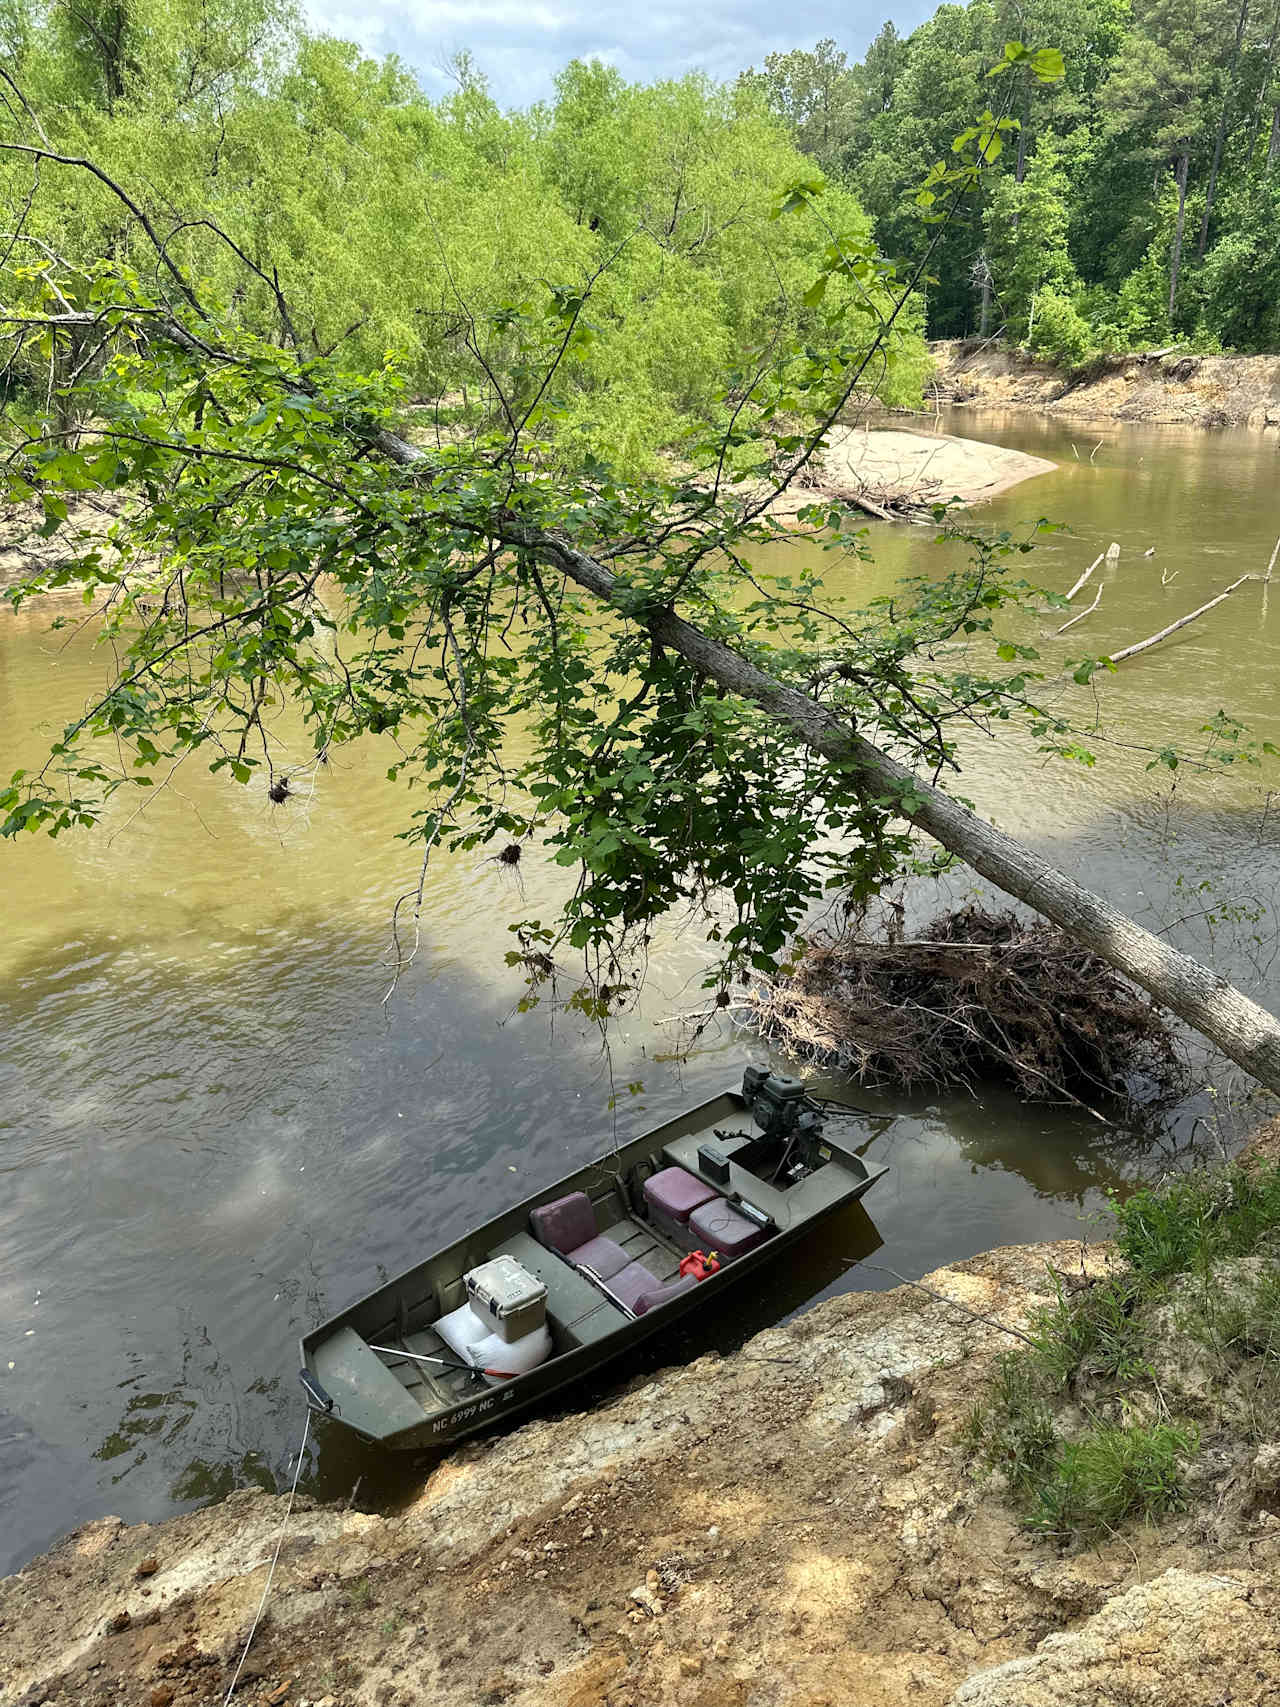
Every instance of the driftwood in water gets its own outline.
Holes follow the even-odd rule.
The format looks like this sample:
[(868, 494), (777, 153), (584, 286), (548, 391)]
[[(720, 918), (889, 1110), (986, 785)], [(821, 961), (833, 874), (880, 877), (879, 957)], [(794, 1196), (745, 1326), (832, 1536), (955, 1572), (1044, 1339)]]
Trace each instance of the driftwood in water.
[(1105, 584), (1100, 583), (1092, 603), (1082, 611), (1068, 620), (1055, 631), (1059, 636), (1096, 610), (1101, 600)]
[(1260, 579), (1255, 573), (1249, 573), (1240, 577), (1217, 596), (1146, 639), (1119, 650), (1109, 655), (1113, 664), (1150, 649), (1220, 604), (1242, 584)]
[(1109, 564), (1117, 562), (1120, 555), (1120, 547), (1117, 542), (1113, 542), (1104, 552), (1099, 554), (1082, 574), (1066, 595), (1066, 602), (1071, 602), (1079, 591), (1085, 586), (1099, 565), (1105, 561)]
[(1092, 1098), (1128, 1098), (1139, 1079), (1161, 1093), (1178, 1088), (1183, 1073), (1170, 1031), (1159, 1009), (1096, 955), (1052, 925), (969, 906), (939, 917), (914, 941), (872, 941), (852, 935), (809, 944), (790, 975), (754, 992), (753, 1025), (795, 1057), (849, 1073), (867, 1085), (888, 1089), (928, 1085), (969, 1085), (985, 1079), (1005, 1079), (1029, 1100), (1089, 1105)]
[(1106, 553), (1100, 553), (1083, 573), (1067, 594), (1066, 599), (1069, 603), (1086, 584), (1094, 572), (1103, 561)]

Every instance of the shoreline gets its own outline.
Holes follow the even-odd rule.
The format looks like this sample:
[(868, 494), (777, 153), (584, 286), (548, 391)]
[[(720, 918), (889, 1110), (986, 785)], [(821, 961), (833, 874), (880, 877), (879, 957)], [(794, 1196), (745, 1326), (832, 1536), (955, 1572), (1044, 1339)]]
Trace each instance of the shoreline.
[[(958, 435), (877, 424), (854, 427), (838, 426), (831, 430), (825, 450), (815, 459), (804, 480), (768, 507), (781, 520), (793, 520), (799, 510), (816, 503), (847, 504), (880, 521), (932, 520), (930, 505), (955, 499), (964, 507), (983, 503), (1023, 481), (1053, 470), (1057, 464), (1033, 455)], [(38, 542), (38, 509), (32, 504), (13, 512), (7, 536), (0, 535), (0, 594), (23, 579), (52, 548)], [(71, 507), (70, 524), (85, 527), (110, 521), (113, 513), (83, 502)], [(80, 602), (85, 584), (75, 581), (60, 591)], [(60, 595), (39, 595), (39, 609)]]
[(939, 404), (1022, 410), (1055, 416), (1153, 424), (1173, 424), (1203, 428), (1243, 427), (1265, 433), (1280, 430), (1280, 356), (1197, 355), (1176, 347), (1166, 351), (1100, 356), (1071, 372), (1013, 349), (973, 339), (937, 341), (930, 346), (935, 365), (929, 392)]
[(826, 503), (851, 505), (877, 521), (933, 520), (932, 505), (956, 501), (965, 509), (985, 502), (1023, 482), (1053, 471), (1058, 464), (1033, 454), (942, 431), (892, 426), (879, 422), (833, 428), (804, 478), (768, 507), (771, 514), (785, 520), (808, 505)]
[[(953, 434), (877, 423), (831, 429), (826, 444), (800, 482), (767, 508), (785, 522), (810, 504), (847, 504), (878, 521), (932, 521), (929, 506), (956, 499), (964, 507), (981, 504), (1025, 480), (1049, 473), (1057, 465), (1037, 456)], [(0, 595), (32, 572), (52, 548), (39, 539), (39, 505), (29, 504), (10, 509), (9, 526), (0, 533)], [(83, 500), (69, 508), (72, 527), (107, 526), (115, 511)], [(85, 589), (81, 581), (60, 589), (79, 601)], [(59, 594), (42, 594), (42, 604)]]
[[(150, 1703), (150, 1707), (211, 1707), (225, 1697), (283, 1536), (267, 1609), (235, 1691), (246, 1707), (497, 1707), (744, 1707), (791, 1700), (836, 1707), (1000, 1707), (1117, 1697), (1136, 1681), (1151, 1704), (1263, 1703), (1280, 1669), (1280, 1514), (1230, 1511), (1199, 1488), (1184, 1512), (1069, 1550), (1023, 1526), (994, 1480), (972, 1474), (965, 1421), (1015, 1332), (1067, 1287), (1116, 1272), (1112, 1247), (1081, 1240), (993, 1249), (890, 1291), (843, 1294), (756, 1336), (731, 1356), (710, 1355), (625, 1383), (597, 1405), (466, 1444), (435, 1468), (403, 1507), (386, 1515), (296, 1498), (244, 1488), (211, 1505), (149, 1526), (100, 1517), (0, 1584), (0, 1707)], [(1249, 1139), (1242, 1157), (1276, 1157), (1280, 1119)]]

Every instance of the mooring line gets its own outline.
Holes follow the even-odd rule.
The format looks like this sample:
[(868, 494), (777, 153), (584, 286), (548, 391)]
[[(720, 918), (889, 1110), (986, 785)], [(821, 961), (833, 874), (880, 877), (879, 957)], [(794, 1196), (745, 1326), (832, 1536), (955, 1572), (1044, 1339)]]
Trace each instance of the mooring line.
[(223, 1707), (230, 1703), (261, 1619), (272, 1584), (282, 1545), (291, 1514), (304, 1459), (309, 1433), (311, 1410), (308, 1406), (302, 1440), (286, 1509), (281, 1525), (268, 1575), (254, 1619), (236, 1670), (223, 1700)]

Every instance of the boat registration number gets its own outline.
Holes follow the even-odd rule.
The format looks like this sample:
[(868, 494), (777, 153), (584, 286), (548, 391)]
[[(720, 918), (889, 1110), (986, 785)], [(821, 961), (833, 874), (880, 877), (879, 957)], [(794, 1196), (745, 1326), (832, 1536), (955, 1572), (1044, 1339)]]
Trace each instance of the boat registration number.
[(500, 1395), (494, 1394), (436, 1420), (433, 1424), (433, 1432), (443, 1432), (478, 1415), (485, 1414), (494, 1409), (501, 1403), (509, 1402), (514, 1395), (513, 1389), (508, 1388)]

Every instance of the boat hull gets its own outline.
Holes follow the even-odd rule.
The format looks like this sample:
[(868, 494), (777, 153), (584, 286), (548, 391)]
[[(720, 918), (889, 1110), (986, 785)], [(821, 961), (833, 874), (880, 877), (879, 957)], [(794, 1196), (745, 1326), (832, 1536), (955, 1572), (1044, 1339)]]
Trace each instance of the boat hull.
[[(344, 1414), (340, 1398), (333, 1418), (353, 1432), (392, 1451), (440, 1450), (490, 1427), (503, 1426), (560, 1393), (566, 1393), (672, 1326), (708, 1309), (730, 1289), (759, 1274), (811, 1235), (836, 1212), (860, 1200), (886, 1169), (871, 1170), (857, 1156), (832, 1143), (829, 1180), (810, 1211), (794, 1225), (783, 1227), (697, 1286), (628, 1321), (603, 1338), (558, 1353), (537, 1368), (438, 1409), (408, 1423), (366, 1426), (355, 1405)], [(407, 1311), (405, 1301), (426, 1293), (441, 1270), (469, 1266), (472, 1257), (523, 1231), (530, 1209), (566, 1192), (586, 1187), (604, 1172), (619, 1178), (638, 1159), (659, 1154), (670, 1156), (669, 1144), (689, 1145), (718, 1120), (740, 1119), (748, 1106), (739, 1094), (731, 1092), (632, 1142), (610, 1157), (590, 1164), (418, 1265), (306, 1335), (300, 1345), (304, 1374), (319, 1375), (326, 1341), (348, 1329), (371, 1340), (388, 1330), (377, 1325)]]

